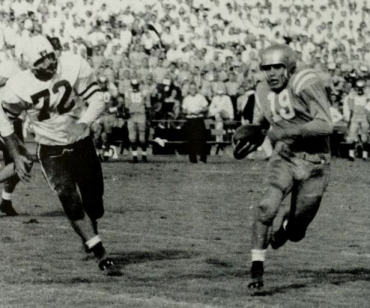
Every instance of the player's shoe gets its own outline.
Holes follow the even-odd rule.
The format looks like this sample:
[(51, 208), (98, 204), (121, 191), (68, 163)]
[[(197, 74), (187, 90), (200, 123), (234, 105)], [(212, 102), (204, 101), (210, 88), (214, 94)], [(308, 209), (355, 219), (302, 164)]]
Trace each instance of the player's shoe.
[(100, 260), (98, 265), (99, 265), (100, 270), (104, 271), (109, 276), (120, 276), (124, 275), (122, 273), (115, 264), (113, 260), (111, 258), (105, 257), (104, 258)]
[(17, 216), (19, 215), (15, 210), (12, 205), (12, 201), (11, 200), (7, 200), (3, 199), (1, 202), (0, 207), (0, 211), (8, 216)]
[(275, 249), (275, 250), (279, 248), (285, 244), (288, 240), (288, 236), (287, 232), (282, 225), (279, 229), (272, 234), (270, 240), (270, 244), (271, 248)]
[(143, 163), (147, 163), (148, 161), (147, 156), (143, 155), (142, 157), (142, 161)]
[(138, 158), (139, 157), (135, 156), (134, 155), (132, 163), (133, 162), (135, 164), (139, 162), (138, 159)]
[(248, 284), (248, 288), (251, 289), (261, 289), (264, 285), (263, 278), (264, 270), (264, 266), (262, 261), (254, 261), (253, 263), (252, 261), (251, 272), (251, 279), (252, 281)]

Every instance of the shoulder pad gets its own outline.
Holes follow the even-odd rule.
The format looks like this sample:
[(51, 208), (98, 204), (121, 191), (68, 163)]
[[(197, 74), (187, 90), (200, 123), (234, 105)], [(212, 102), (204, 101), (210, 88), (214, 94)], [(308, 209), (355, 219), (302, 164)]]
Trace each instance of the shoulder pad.
[(321, 81), (321, 80), (317, 74), (313, 69), (306, 68), (299, 71), (292, 75), (291, 80), (292, 78), (292, 83), (291, 83), (294, 94), (298, 95), (300, 92), (308, 86)]
[(6, 86), (14, 93), (22, 99), (26, 101), (29, 101), (30, 92), (32, 90), (32, 86), (34, 77), (32, 73), (28, 70), (25, 70), (8, 79)]
[(60, 71), (63, 78), (69, 80), (72, 85), (77, 78), (77, 77), (80, 73), (82, 60), (82, 57), (72, 54), (63, 54), (59, 59), (59, 61), (61, 69)]

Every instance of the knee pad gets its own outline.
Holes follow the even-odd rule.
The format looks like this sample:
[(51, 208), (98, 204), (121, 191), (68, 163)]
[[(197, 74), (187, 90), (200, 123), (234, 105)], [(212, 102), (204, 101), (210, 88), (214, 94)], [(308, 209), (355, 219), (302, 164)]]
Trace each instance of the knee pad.
[(277, 214), (277, 210), (266, 200), (262, 200), (258, 206), (256, 207), (255, 214), (257, 219), (263, 224), (268, 226), (272, 225), (273, 221)]
[(145, 146), (146, 144), (145, 132), (140, 132), (139, 137), (140, 144)]
[(132, 142), (132, 144), (136, 143), (137, 139), (136, 141), (137, 137), (136, 139), (137, 136), (136, 131), (129, 131), (129, 139), (131, 144)]
[(278, 212), (279, 207), (283, 199), (283, 194), (281, 190), (275, 187), (270, 186), (264, 194), (261, 201), (260, 202), (256, 209), (256, 213), (257, 217), (256, 218), (262, 223), (266, 225), (271, 225), (276, 216)]
[(84, 211), (82, 206), (82, 202), (80, 197), (76, 190), (72, 187), (61, 185), (58, 187), (56, 187), (56, 191), (61, 202), (64, 210), (67, 217), (72, 221), (80, 220), (84, 218)]
[(88, 204), (84, 204), (84, 209), (87, 214), (92, 221), (96, 221), (97, 220), (103, 216), (105, 211), (104, 208), (103, 198), (96, 198), (96, 199), (92, 201)]

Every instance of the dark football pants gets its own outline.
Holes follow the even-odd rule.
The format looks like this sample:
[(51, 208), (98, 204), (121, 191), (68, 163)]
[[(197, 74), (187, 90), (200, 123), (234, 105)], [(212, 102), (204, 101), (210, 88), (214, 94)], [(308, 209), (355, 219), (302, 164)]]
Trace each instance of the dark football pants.
[(298, 158), (293, 162), (288, 161), (279, 155), (273, 155), (270, 160), (268, 174), (268, 187), (263, 196), (258, 207), (259, 220), (266, 225), (271, 225), (277, 214), (283, 200), (289, 193), (292, 193), (291, 206), (291, 215), (294, 219), (290, 221), (290, 226), (291, 240), (299, 240), (303, 238), (307, 228), (317, 213), (324, 193), (329, 182), (330, 166), (328, 162), (319, 163), (314, 163)]
[[(104, 212), (103, 200), (104, 188), (102, 170), (100, 162), (97, 156), (93, 141), (90, 136), (73, 144), (65, 146), (55, 146), (39, 145), (38, 152), (38, 157), (45, 177), (51, 189), (56, 192), (69, 219), (76, 220), (83, 218), (82, 208), (93, 222), (103, 216)], [(78, 186), (80, 195), (76, 192)]]

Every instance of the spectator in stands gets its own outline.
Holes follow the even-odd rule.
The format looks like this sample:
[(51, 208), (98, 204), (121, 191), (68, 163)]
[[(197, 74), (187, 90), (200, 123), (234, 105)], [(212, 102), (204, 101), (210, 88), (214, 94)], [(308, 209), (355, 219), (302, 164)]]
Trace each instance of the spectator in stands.
[(166, 74), (167, 74), (167, 70), (163, 65), (163, 58), (159, 56), (157, 66), (152, 69), (152, 74), (153, 72), (154, 79), (156, 83), (162, 83)]
[(198, 93), (198, 86), (193, 81), (190, 85), (190, 91), (189, 95), (184, 98), (182, 105), (182, 111), (187, 120), (185, 127), (186, 134), (186, 138), (188, 143), (188, 147), (189, 159), (191, 163), (198, 163), (198, 156), (200, 156), (200, 161), (206, 164), (207, 160), (206, 128), (205, 126), (204, 117), (208, 111), (208, 103), (204, 96)]
[[(225, 133), (224, 128), (224, 121), (230, 120), (234, 120), (234, 108), (230, 97), (226, 94), (222, 88), (219, 88), (217, 93), (212, 99), (211, 103), (208, 110), (208, 115), (215, 119), (215, 130), (216, 142), (220, 143), (224, 142), (223, 137)], [(216, 150), (217, 155), (223, 148), (223, 144), (219, 144)]]
[(118, 77), (118, 72), (114, 66), (113, 60), (109, 59), (107, 59), (105, 63), (104, 75), (107, 77), (110, 83), (115, 83), (116, 81), (117, 75)]
[(118, 90), (121, 95), (123, 95), (131, 89), (131, 75), (130, 70), (127, 69), (123, 71), (120, 73), (120, 77), (118, 83)]
[(226, 94), (230, 97), (234, 111), (236, 112), (237, 106), (237, 97), (239, 89), (240, 84), (239, 83), (237, 80), (237, 75), (232, 71), (230, 71), (227, 81), (225, 83), (226, 90)]
[(145, 95), (150, 97), (150, 106), (152, 107), (156, 105), (156, 100), (158, 96), (158, 92), (157, 85), (154, 81), (154, 78), (152, 74), (150, 73), (148, 73), (145, 77), (144, 84), (143, 82), (142, 88), (145, 93)]
[(149, 73), (150, 73), (149, 62), (148, 58), (143, 58), (143, 59), (140, 66), (137, 68), (137, 72), (140, 80), (142, 81), (140, 82), (144, 82)]
[(212, 89), (212, 96), (213, 96), (220, 91), (218, 90), (221, 89), (223, 93), (226, 93), (226, 87), (225, 83), (219, 80), (219, 75), (218, 73), (214, 73), (213, 76), (213, 80), (211, 85)]

